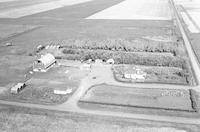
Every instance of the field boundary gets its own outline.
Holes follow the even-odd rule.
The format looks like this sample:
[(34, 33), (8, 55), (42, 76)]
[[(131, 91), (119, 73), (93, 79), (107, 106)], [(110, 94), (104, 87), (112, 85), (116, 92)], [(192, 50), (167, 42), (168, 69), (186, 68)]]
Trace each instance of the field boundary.
[(175, 8), (174, 0), (169, 0), (169, 2), (171, 6), (174, 13), (174, 14), (176, 21), (177, 24), (183, 39), (186, 49), (188, 55), (190, 59), (190, 63), (192, 67), (192, 71), (196, 82), (197, 84), (197, 88), (195, 89), (199, 88), (200, 82), (200, 73), (199, 75), (200, 71), (199, 64), (195, 53), (194, 52), (193, 47), (192, 49), (191, 43), (189, 39), (189, 37), (186, 31), (185, 30), (184, 26), (183, 26), (179, 12), (178, 13), (176, 6)]

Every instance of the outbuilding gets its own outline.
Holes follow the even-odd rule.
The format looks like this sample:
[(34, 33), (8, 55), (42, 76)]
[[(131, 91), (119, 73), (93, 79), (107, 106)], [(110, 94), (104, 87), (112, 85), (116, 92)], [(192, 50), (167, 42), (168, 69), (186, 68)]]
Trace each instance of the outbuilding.
[(114, 59), (109, 59), (105, 62), (108, 64), (114, 64), (114, 62), (115, 64)]
[(34, 62), (33, 67), (34, 72), (35, 71), (39, 71), (44, 72), (51, 66), (56, 63), (56, 59), (55, 58), (52, 54), (48, 53), (44, 55), (41, 55), (41, 58), (38, 59)]
[(80, 70), (90, 70), (91, 68), (91, 64), (83, 63), (85, 64), (80, 65)]
[(24, 83), (18, 83), (13, 87), (11, 89), (11, 93), (13, 94), (17, 94), (27, 85)]
[(145, 72), (140, 69), (136, 68), (135, 68), (131, 71), (125, 72), (123, 75), (123, 77), (127, 79), (140, 80), (145, 80), (145, 79), (147, 75)]
[(54, 94), (62, 95), (71, 94), (72, 93), (72, 89), (68, 89), (66, 90), (54, 90)]

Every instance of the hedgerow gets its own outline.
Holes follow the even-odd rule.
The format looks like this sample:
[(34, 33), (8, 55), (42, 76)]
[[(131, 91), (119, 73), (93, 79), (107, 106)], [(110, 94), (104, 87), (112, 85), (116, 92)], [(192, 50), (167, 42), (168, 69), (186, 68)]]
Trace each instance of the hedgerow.
[(116, 64), (135, 64), (139, 65), (158, 66), (163, 66), (176, 67), (180, 67), (180, 68), (184, 67), (185, 61), (185, 59), (178, 57), (173, 56), (171, 53), (155, 53), (137, 52), (127, 52), (121, 51), (115, 52), (117, 51), (99, 50), (93, 50), (79, 49), (65, 48), (63, 51), (64, 55), (65, 54), (62, 58), (68, 59), (71, 60), (86, 60), (91, 59), (93, 60), (98, 59), (107, 60), (111, 58), (113, 58)]
[(120, 51), (139, 52), (170, 52), (174, 53), (178, 47), (178, 44), (174, 42), (162, 42), (150, 40), (142, 39), (127, 40), (125, 39), (110, 39), (100, 40), (82, 39), (71, 39), (67, 40), (63, 40), (62, 45), (66, 48), (71, 48), (90, 49), (94, 49), (92, 50), (99, 49), (105, 50)]

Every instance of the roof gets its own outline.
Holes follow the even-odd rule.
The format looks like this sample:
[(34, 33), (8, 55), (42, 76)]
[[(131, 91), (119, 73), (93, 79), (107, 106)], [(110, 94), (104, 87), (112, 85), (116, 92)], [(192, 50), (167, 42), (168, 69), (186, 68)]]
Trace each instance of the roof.
[[(126, 74), (137, 74), (137, 75), (146, 74), (143, 70), (136, 68), (132, 69), (128, 69), (123, 73)], [(139, 72), (140, 73), (138, 73), (138, 72)]]
[(48, 65), (50, 63), (55, 62), (55, 58), (52, 54), (48, 53), (49, 54), (46, 54), (40, 57), (42, 58), (38, 59), (40, 61), (45, 65)]

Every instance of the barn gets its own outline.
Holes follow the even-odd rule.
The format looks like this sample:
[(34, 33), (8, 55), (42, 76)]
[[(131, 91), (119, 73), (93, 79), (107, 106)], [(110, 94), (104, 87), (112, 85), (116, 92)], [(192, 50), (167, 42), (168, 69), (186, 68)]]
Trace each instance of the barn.
[(51, 66), (56, 63), (56, 59), (55, 58), (52, 54), (48, 53), (49, 54), (42, 55), (41, 58), (38, 59), (34, 62), (33, 67), (34, 72), (35, 71), (39, 71), (44, 72)]

